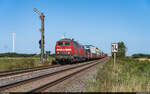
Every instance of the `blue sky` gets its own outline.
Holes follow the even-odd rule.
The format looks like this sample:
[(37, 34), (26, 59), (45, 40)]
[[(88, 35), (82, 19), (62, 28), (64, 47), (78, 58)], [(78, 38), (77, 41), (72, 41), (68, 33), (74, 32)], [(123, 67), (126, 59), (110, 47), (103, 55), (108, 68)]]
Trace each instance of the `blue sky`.
[(37, 8), (40, 11), (44, 12), (45, 16), (45, 49), (54, 52), (55, 46), (56, 41), (58, 40), (65, 34), (67, 38), (73, 38), (78, 41), (82, 44), (91, 44), (101, 49), (105, 52), (110, 54), (110, 46), (112, 42), (116, 42), (123, 41), (126, 45), (128, 49), (127, 55), (131, 55), (135, 53), (143, 53), (150, 54), (150, 43), (149, 45), (150, 37), (149, 39), (150, 31), (150, 0), (0, 0), (0, 33), (1, 31), (0, 38), (0, 53), (7, 52), (12, 52), (12, 32), (16, 32), (16, 43), (15, 47), (16, 52), (21, 53), (40, 53), (40, 51), (38, 42), (41, 36), (39, 31), (40, 27), (40, 22), (39, 15), (33, 12), (33, 8)]

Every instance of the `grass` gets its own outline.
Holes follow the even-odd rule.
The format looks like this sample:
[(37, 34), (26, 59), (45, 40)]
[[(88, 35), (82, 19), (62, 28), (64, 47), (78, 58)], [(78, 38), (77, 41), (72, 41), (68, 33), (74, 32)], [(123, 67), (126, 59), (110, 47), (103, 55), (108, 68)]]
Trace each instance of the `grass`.
[(19, 57), (11, 58), (6, 57), (4, 58), (0, 58), (0, 71), (3, 71), (17, 69), (21, 69), (34, 67), (47, 65), (51, 65), (52, 61), (56, 60), (53, 58), (55, 57), (49, 57), (47, 61), (43, 64), (44, 63), (40, 63), (40, 58), (30, 57), (21, 57), (23, 58)]
[(112, 59), (103, 66), (102, 68), (98, 69), (97, 74), (96, 78), (95, 76), (95, 81), (90, 81), (89, 84), (89, 91), (92, 92), (150, 92), (150, 62), (148, 61), (141, 61), (130, 58), (122, 58), (118, 59), (116, 64), (115, 65), (114, 67), (113, 63), (113, 59)]

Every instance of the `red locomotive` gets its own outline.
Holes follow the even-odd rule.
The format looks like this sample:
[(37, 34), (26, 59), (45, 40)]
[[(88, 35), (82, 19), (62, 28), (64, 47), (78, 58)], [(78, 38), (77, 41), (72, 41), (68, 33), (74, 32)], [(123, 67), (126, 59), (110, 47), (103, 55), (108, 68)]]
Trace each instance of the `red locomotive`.
[(76, 62), (83, 61), (87, 58), (84, 57), (86, 57), (85, 50), (78, 42), (73, 40), (74, 39), (69, 39), (66, 38), (62, 39), (56, 42), (55, 53), (56, 56), (55, 57), (57, 61), (61, 62), (65, 61), (65, 63), (68, 62), (72, 63)]
[(66, 63), (76, 63), (82, 61), (94, 59), (104, 58), (106, 56), (102, 56), (102, 51), (95, 47), (91, 45), (84, 45), (84, 46), (79, 44), (78, 42), (73, 39), (64, 38), (56, 42), (55, 52), (55, 56), (56, 60), (57, 61), (61, 64)]

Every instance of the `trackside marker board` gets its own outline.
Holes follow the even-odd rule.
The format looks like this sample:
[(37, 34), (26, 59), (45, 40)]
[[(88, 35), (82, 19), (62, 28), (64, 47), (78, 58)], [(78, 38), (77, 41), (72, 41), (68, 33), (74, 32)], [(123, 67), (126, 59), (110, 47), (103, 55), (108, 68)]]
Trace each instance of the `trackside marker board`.
[(118, 52), (118, 44), (116, 43), (112, 43), (111, 47), (111, 51), (114, 52)]

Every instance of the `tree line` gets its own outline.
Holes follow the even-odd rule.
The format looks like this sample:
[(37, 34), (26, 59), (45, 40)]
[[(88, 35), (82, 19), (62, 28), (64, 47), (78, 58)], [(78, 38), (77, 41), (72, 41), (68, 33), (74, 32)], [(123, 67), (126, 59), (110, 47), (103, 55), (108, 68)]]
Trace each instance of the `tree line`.
[[(0, 57), (40, 57), (40, 54), (31, 54), (19, 53), (0, 53)], [(56, 55), (54, 54), (50, 54), (50, 56), (54, 57)]]
[[(126, 56), (127, 48), (124, 42), (120, 41), (122, 42), (118, 42), (118, 48), (117, 57), (125, 57)], [(150, 54), (146, 54), (138, 53), (137, 54), (133, 54), (132, 57), (135, 58), (149, 58), (150, 60)]]
[(149, 58), (150, 60), (150, 54), (144, 54), (138, 53), (140, 54), (133, 54), (132, 57), (135, 58)]
[(17, 53), (0, 53), (0, 57), (29, 57), (38, 56), (38, 54), (29, 54)]

